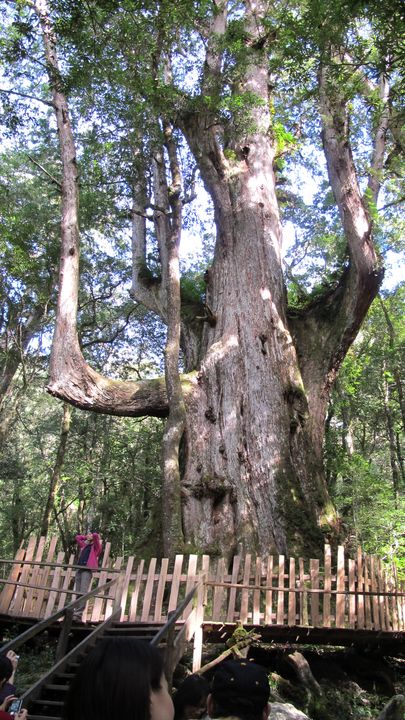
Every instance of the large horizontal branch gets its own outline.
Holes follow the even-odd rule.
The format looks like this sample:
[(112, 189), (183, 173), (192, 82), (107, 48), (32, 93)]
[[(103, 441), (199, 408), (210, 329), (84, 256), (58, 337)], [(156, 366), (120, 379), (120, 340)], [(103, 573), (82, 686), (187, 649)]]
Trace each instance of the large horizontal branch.
[[(50, 394), (80, 409), (108, 415), (131, 417), (141, 417), (145, 416), (164, 417), (168, 416), (168, 403), (164, 377), (138, 381), (130, 381), (110, 379), (98, 373), (88, 365), (79, 353), (62, 361), (65, 368), (61, 373), (61, 363), (58, 364), (59, 369), (57, 373), (51, 371), (52, 375), (47, 389)], [(196, 382), (195, 372), (182, 376), (181, 381), (184, 398), (190, 395)]]

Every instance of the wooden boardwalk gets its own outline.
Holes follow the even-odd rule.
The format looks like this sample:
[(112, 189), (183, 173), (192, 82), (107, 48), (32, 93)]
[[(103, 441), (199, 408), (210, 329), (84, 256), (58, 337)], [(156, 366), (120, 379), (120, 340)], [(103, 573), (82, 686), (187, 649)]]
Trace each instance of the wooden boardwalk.
[[(402, 634), (405, 629), (405, 583), (398, 579), (395, 566), (383, 567), (381, 561), (358, 550), (356, 557), (346, 558), (343, 547), (338, 547), (337, 556), (332, 558), (330, 546), (326, 545), (323, 559), (286, 558), (282, 556), (255, 557), (249, 554), (234, 557), (229, 568), (223, 558), (211, 558), (206, 555), (177, 555), (173, 560), (152, 558), (149, 562), (134, 557), (113, 559), (110, 555), (110, 544), (106, 543), (100, 569), (94, 573), (93, 586), (100, 586), (114, 579), (118, 580), (108, 590), (88, 602), (83, 613), (83, 620), (94, 623), (101, 622), (111, 614), (114, 601), (119, 591), (121, 599), (121, 622), (165, 623), (169, 615), (202, 578), (195, 600), (184, 611), (182, 621), (190, 626), (187, 637), (194, 637), (196, 659), (201, 650), (204, 629), (237, 624), (270, 629), (292, 628), (309, 631), (315, 629), (376, 632)], [(57, 547), (57, 537), (46, 539), (32, 536), (26, 547), (21, 547), (13, 560), (0, 560), (2, 569), (0, 581), (0, 614), (18, 618), (44, 619), (50, 616), (74, 599), (73, 586), (76, 569), (73, 556), (67, 558)]]

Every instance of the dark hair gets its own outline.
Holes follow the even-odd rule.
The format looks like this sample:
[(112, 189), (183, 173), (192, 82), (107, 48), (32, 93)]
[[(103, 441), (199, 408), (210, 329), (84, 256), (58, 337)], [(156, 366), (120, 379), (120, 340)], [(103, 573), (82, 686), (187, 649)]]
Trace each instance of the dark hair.
[(12, 676), (13, 672), (13, 665), (10, 659), (5, 655), (0, 655), (0, 683), (4, 680), (8, 680)]
[(206, 700), (210, 690), (208, 681), (204, 678), (196, 674), (192, 674), (185, 678), (177, 690), (173, 698), (173, 702), (175, 710), (175, 720), (181, 720), (184, 716), (184, 711), (187, 706), (199, 706), (202, 702)]
[(211, 693), (213, 705), (213, 717), (215, 718), (233, 715), (243, 720), (259, 720), (269, 699), (270, 691), (267, 673), (263, 667), (244, 659), (237, 659), (222, 662), (212, 680)]
[(93, 648), (80, 665), (70, 685), (63, 715), (66, 720), (110, 720), (115, 717), (129, 717), (133, 720), (150, 720), (150, 691), (160, 689), (163, 672), (163, 658), (160, 651), (146, 642), (129, 638), (109, 638), (102, 640)]

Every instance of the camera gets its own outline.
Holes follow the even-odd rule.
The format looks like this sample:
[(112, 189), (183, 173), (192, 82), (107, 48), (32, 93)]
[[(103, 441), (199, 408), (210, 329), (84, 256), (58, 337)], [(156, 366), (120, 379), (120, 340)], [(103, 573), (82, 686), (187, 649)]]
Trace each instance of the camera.
[(22, 699), (17, 698), (12, 701), (9, 706), (7, 712), (12, 715), (17, 715), (21, 709), (22, 703)]

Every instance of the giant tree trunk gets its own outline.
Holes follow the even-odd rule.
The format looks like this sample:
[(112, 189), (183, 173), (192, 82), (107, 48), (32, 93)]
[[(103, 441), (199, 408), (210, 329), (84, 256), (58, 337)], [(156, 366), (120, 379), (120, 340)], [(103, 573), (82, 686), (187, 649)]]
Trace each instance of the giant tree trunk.
[[(188, 457), (183, 483), (185, 489), (184, 518), (185, 536), (209, 552), (232, 553), (239, 545), (262, 552), (285, 552), (305, 548), (308, 553), (321, 543), (319, 524), (328, 503), (322, 470), (322, 462), (312, 447), (306, 421), (308, 406), (299, 365), (286, 314), (286, 299), (281, 270), (281, 232), (275, 199), (272, 165), (273, 150), (270, 141), (251, 137), (248, 159), (224, 168), (226, 179), (219, 181), (207, 172), (207, 186), (212, 182), (214, 199), (221, 195), (221, 206), (217, 208), (218, 245), (214, 263), (209, 273), (208, 304), (216, 318), (215, 327), (206, 327), (203, 346), (204, 355), (197, 378), (193, 400), (187, 404)], [(321, 438), (324, 416), (321, 412), (316, 430)], [(195, 136), (201, 142), (201, 135), (198, 127)]]

